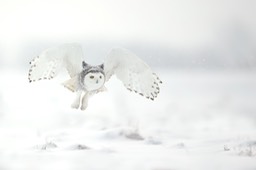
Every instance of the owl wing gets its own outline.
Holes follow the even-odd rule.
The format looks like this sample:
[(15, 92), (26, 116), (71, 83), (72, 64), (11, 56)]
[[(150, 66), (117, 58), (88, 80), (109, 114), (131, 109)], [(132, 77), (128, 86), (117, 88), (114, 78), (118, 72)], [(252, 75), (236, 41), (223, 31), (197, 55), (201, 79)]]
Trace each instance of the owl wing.
[(62, 68), (66, 68), (71, 78), (75, 76), (82, 71), (83, 52), (81, 46), (77, 44), (66, 44), (61, 46), (47, 49), (44, 51), (30, 62), (30, 66), (28, 78), (30, 82), (35, 81), (37, 81), (43, 79), (51, 79), (55, 77), (60, 71)]
[(104, 69), (106, 77), (106, 81), (108, 81), (109, 80), (111, 76), (115, 74), (118, 79), (122, 81), (124, 85), (128, 90), (133, 91), (152, 100), (157, 97), (160, 91), (159, 84), (163, 83), (162, 82), (158, 77), (151, 69), (147, 64), (134, 54), (131, 52), (125, 49), (121, 48), (114, 48), (116, 49), (112, 49), (105, 59), (104, 65)]

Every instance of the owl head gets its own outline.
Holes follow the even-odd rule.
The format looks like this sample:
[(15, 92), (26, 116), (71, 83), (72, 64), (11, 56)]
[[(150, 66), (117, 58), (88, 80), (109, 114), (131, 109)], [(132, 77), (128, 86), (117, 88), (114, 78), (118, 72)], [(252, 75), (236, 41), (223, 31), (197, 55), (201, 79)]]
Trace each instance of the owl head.
[(104, 85), (105, 81), (104, 65), (103, 64), (95, 66), (92, 66), (83, 61), (82, 64), (83, 70), (80, 75), (81, 84), (87, 91), (91, 91), (99, 89)]

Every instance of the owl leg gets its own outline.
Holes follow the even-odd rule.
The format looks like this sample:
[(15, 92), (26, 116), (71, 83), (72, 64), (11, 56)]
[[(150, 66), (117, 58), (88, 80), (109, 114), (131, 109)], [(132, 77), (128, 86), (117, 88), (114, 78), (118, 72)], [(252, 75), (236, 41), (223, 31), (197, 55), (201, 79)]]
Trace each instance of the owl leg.
[(78, 91), (75, 99), (71, 106), (73, 108), (78, 109), (80, 105), (80, 101), (82, 93), (82, 91)]
[(89, 93), (87, 93), (89, 92), (85, 93), (82, 99), (81, 111), (82, 110), (86, 110), (86, 109), (88, 105), (88, 103)]

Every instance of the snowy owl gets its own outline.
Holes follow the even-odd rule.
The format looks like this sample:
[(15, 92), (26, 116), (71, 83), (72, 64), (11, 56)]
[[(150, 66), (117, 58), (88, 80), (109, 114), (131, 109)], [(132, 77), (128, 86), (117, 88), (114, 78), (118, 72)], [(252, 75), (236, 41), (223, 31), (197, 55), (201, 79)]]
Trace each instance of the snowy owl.
[(156, 74), (151, 70), (149, 66), (134, 54), (126, 49), (120, 48), (115, 48), (111, 50), (105, 59), (103, 64), (95, 66), (91, 66), (84, 61), (82, 47), (78, 44), (65, 44), (58, 47), (50, 48), (44, 51), (30, 62), (30, 67), (28, 76), (29, 82), (33, 82), (44, 79), (48, 79), (49, 80), (57, 76), (63, 67), (67, 69), (70, 79), (64, 82), (63, 85), (70, 90), (77, 93), (75, 100), (71, 106), (73, 108), (84, 110), (87, 108), (89, 96), (105, 90), (104, 84), (115, 74), (118, 79), (121, 80), (124, 85), (129, 91), (133, 91), (149, 99), (154, 100), (160, 92), (159, 86), (162, 82)]

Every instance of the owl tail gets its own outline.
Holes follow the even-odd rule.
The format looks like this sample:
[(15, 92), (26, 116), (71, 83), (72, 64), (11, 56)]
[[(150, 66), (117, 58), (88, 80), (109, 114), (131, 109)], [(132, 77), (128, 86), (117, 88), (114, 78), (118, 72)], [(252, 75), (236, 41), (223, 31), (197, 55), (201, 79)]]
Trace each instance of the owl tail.
[(79, 89), (78, 86), (79, 88), (78, 76), (75, 76), (70, 79), (62, 83), (62, 85), (68, 89), (73, 92), (75, 92)]

